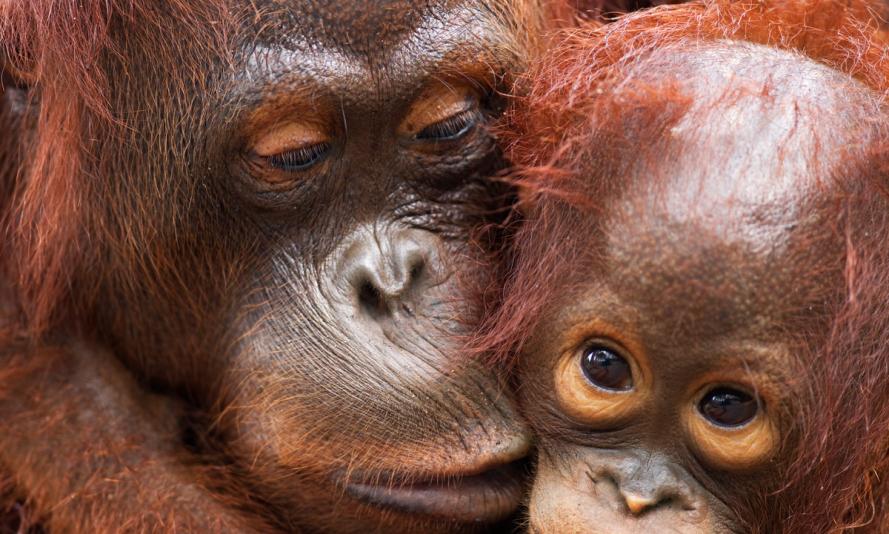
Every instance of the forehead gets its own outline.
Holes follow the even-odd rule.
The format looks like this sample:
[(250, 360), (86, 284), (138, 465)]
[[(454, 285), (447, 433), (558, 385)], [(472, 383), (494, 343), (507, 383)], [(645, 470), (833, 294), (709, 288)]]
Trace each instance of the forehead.
[[(674, 220), (715, 217), (711, 224), (724, 221), (726, 227), (743, 227), (753, 213), (780, 206), (780, 216), (787, 219), (799, 216), (798, 207), (829, 184), (832, 168), (839, 161), (845, 141), (852, 139), (849, 130), (859, 119), (858, 108), (848, 97), (849, 92), (862, 94), (865, 90), (846, 76), (794, 54), (745, 43), (726, 43), (693, 51), (660, 51), (642, 65), (654, 78), (651, 82), (640, 77), (641, 81), (655, 84), (674, 83), (690, 100), (687, 112), (667, 129), (661, 139), (652, 141), (653, 148), (626, 177), (637, 186), (636, 198), (659, 216)], [(657, 73), (669, 72), (678, 81), (657, 79)]]
[(305, 53), (320, 50), (334, 50), (343, 55), (372, 61), (389, 62), (390, 56), (405, 48), (413, 48), (415, 53), (420, 54), (432, 44), (438, 49), (449, 49), (468, 40), (468, 36), (495, 22), (497, 10), (482, 2), (446, 0), (411, 1), (407, 0), (357, 0), (346, 2), (327, 0), (268, 1), (255, 8), (251, 20), (250, 36), (266, 47), (298, 50)]
[(361, 0), (354, 2), (337, 2), (325, 0), (268, 1), (256, 8), (243, 32), (242, 46), (246, 49), (246, 81), (269, 80), (282, 91), (323, 86), (339, 95), (350, 95), (359, 100), (370, 98), (392, 100), (402, 90), (411, 90), (432, 76), (464, 76), (468, 69), (499, 72), (510, 53), (508, 22), (504, 18), (506, 2), (489, 3), (445, 0), (415, 2), (403, 0)]
[(305, 37), (336, 45), (344, 49), (355, 48), (357, 53), (366, 53), (371, 51), (371, 42), (377, 47), (388, 48), (400, 41), (419, 27), (426, 18), (437, 11), (442, 13), (448, 10), (454, 2), (436, 1), (376, 0), (354, 0), (347, 2), (331, 0), (302, 0), (286, 2), (287, 14), (296, 19), (300, 23), (293, 28)]
[(607, 278), (611, 288), (637, 303), (652, 318), (659, 317), (674, 326), (681, 318), (683, 328), (699, 328), (698, 334), (718, 334), (741, 328), (766, 328), (807, 307), (827, 293), (842, 262), (843, 240), (832, 226), (830, 200), (837, 190), (833, 177), (838, 165), (849, 156), (845, 148), (863, 139), (853, 126), (860, 123), (860, 106), (853, 95), (867, 92), (846, 76), (791, 54), (746, 44), (717, 47), (690, 52), (663, 52), (642, 65), (652, 81), (663, 83), (665, 70), (683, 81), (679, 87), (690, 98), (688, 110), (655, 140), (639, 139), (640, 154), (626, 169), (620, 193), (612, 200), (603, 224)]

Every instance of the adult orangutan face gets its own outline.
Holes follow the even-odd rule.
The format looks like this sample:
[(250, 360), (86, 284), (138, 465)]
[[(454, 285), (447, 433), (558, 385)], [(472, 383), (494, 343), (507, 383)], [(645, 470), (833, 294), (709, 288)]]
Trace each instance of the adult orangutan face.
[(116, 80), (114, 89), (127, 115), (146, 103), (126, 100), (128, 93), (144, 92), (153, 112), (142, 122), (118, 162), (124, 198), (169, 191), (173, 198), (156, 212), (119, 213), (152, 244), (141, 248), (156, 255), (147, 268), (162, 281), (159, 293), (138, 288), (139, 279), (109, 283), (110, 307), (100, 312), (102, 329), (128, 360), (154, 381), (188, 392), (218, 417), (213, 428), (252, 491), (272, 505), (286, 523), (334, 531), (380, 526), (388, 531), (471, 529), (505, 519), (517, 508), (522, 494), (517, 463), (528, 451), (528, 435), (496, 373), (460, 354), (460, 336), (476, 314), (463, 299), (460, 281), (480, 275), (467, 236), (505, 201), (505, 192), (486, 179), (503, 165), (486, 123), (501, 109), (496, 91), (518, 65), (511, 5), (467, 2), (318, 2), (239, 5), (245, 14), (230, 34), (234, 60), (217, 62), (211, 73), (192, 80), (193, 55), (204, 60), (215, 52), (196, 43), (180, 43), (173, 50), (123, 47), (130, 63), (142, 66), (129, 78)]

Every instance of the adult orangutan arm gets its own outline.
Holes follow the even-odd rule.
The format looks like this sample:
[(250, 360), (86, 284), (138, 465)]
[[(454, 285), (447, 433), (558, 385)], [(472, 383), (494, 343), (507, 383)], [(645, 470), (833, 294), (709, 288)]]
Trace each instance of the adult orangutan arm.
[(206, 469), (189, 464), (177, 423), (179, 408), (173, 400), (144, 391), (109, 351), (96, 350), (77, 344), (63, 348), (56, 347), (25, 351), (4, 347), (0, 362), (0, 463), (40, 520), (53, 531), (95, 532), (100, 531), (187, 531), (240, 532), (272, 530), (268, 524), (236, 509), (234, 499), (212, 494), (202, 483), (209, 475)]

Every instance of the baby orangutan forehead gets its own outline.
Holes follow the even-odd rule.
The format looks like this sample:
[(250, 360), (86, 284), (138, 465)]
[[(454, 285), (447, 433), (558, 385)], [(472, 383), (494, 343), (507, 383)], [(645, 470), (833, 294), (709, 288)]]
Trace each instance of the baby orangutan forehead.
[(687, 110), (660, 133), (661, 139), (638, 139), (640, 148), (650, 147), (630, 172), (629, 180), (646, 193), (638, 197), (644, 209), (676, 222), (711, 217), (711, 225), (726, 226), (725, 230), (779, 225), (803, 216), (799, 211), (831, 185), (835, 167), (850, 156), (849, 148), (861, 142), (871, 96), (870, 90), (840, 73), (789, 53), (743, 42), (727, 48), (724, 42), (717, 48), (703, 46), (700, 50), (659, 50), (639, 66), (646, 73), (639, 77), (639, 83), (675, 87), (686, 99)]
[(849, 147), (865, 138), (861, 130), (870, 93), (855, 81), (825, 67), (784, 52), (747, 44), (728, 47), (720, 42), (720, 47), (681, 52), (667, 50), (655, 53), (641, 65), (643, 83), (673, 85), (687, 98), (685, 111), (654, 139), (638, 139), (643, 155), (628, 166), (624, 184), (605, 225), (609, 262), (615, 282), (638, 294), (638, 302), (658, 302), (660, 310), (669, 315), (687, 307), (688, 314), (701, 313), (700, 321), (685, 315), (694, 324), (711, 326), (715, 332), (744, 325), (764, 326), (821, 298), (826, 277), (814, 274), (841, 269), (843, 246), (841, 235), (831, 231), (830, 198), (838, 193), (834, 178), (850, 156)]

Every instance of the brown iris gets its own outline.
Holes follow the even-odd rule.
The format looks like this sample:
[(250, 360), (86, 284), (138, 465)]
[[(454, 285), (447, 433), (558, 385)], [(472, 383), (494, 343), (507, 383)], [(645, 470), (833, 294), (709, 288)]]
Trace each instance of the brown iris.
[(609, 348), (594, 345), (588, 348), (583, 352), (581, 360), (581, 367), (586, 378), (593, 384), (598, 387), (609, 390), (624, 391), (630, 390), (633, 386), (632, 373), (630, 365), (626, 359)]
[(735, 427), (743, 425), (751, 420), (756, 416), (759, 406), (757, 400), (750, 395), (737, 389), (726, 387), (718, 387), (708, 392), (701, 400), (699, 404), (699, 409), (706, 419), (716, 425), (728, 427)]

